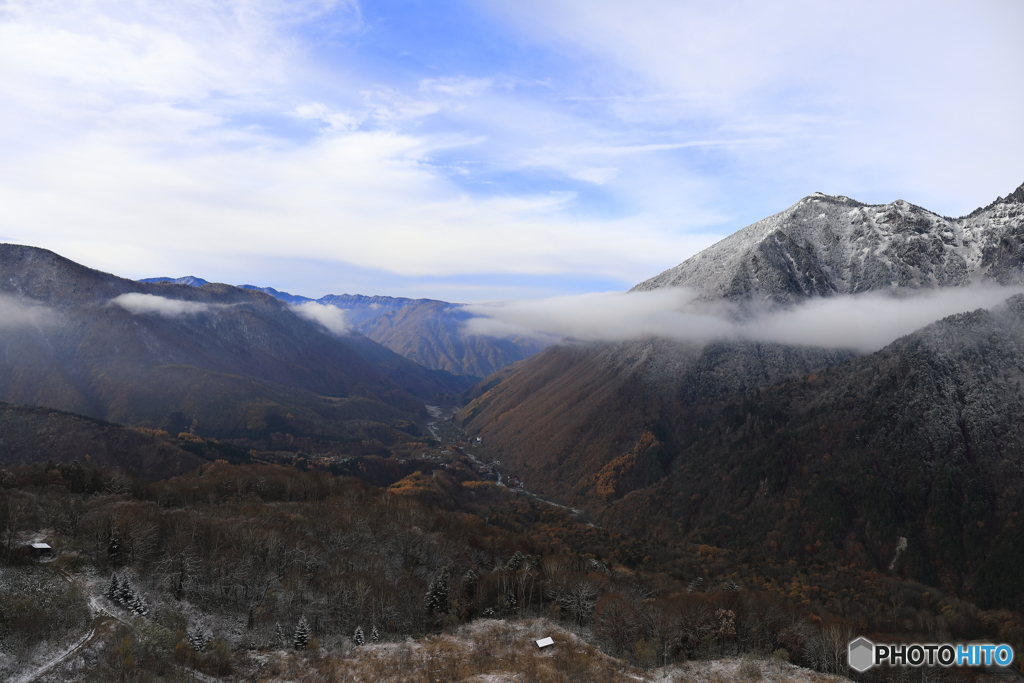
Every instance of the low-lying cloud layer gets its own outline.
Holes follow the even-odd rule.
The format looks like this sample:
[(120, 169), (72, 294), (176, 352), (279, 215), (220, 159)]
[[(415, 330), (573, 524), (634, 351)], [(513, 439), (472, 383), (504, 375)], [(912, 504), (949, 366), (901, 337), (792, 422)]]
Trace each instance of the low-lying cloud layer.
[(41, 305), (25, 304), (12, 297), (0, 295), (0, 329), (12, 329), (24, 327), (38, 327), (50, 323), (53, 319), (53, 313), (51, 309)]
[(466, 309), (481, 317), (466, 321), (465, 333), (491, 336), (532, 335), (591, 341), (622, 341), (650, 336), (700, 342), (716, 339), (740, 339), (798, 345), (851, 349), (862, 352), (876, 351), (898, 338), (942, 318), (960, 312), (995, 306), (1024, 288), (979, 286), (936, 290), (900, 296), (878, 293), (815, 299), (786, 310), (765, 313), (740, 321), (729, 306), (707, 307), (688, 306), (695, 298), (694, 291), (668, 288), (644, 292), (607, 292), (530, 301), (519, 301), (469, 305)]
[(213, 305), (197, 302), (193, 302), (167, 298), (155, 295), (139, 293), (126, 293), (112, 299), (111, 303), (119, 306), (133, 314), (157, 314), (171, 319), (185, 315), (196, 314), (208, 311)]
[[(135, 293), (126, 293), (112, 299), (111, 304), (118, 305), (133, 314), (155, 314), (170, 318), (174, 318), (202, 313), (218, 308), (223, 308), (231, 304), (211, 304), (173, 299), (151, 294)], [(290, 307), (300, 317), (320, 324), (330, 332), (339, 335), (348, 333), (350, 328), (346, 321), (346, 312), (338, 307), (310, 301)], [(0, 316), (4, 313), (0, 301)]]
[(346, 311), (335, 306), (312, 301), (292, 306), (292, 310), (301, 317), (319, 323), (329, 331), (337, 335), (342, 335), (349, 332), (350, 328), (346, 320)]

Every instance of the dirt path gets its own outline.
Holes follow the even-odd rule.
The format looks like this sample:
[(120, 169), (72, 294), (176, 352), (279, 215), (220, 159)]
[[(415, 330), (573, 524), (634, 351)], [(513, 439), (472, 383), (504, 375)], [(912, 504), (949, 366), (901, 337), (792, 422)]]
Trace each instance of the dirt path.
[[(105, 638), (111, 634), (119, 623), (124, 623), (118, 617), (102, 606), (97, 597), (90, 595), (88, 602), (92, 618), (89, 632), (73, 644), (52, 656), (40, 665), (11, 679), (10, 683), (31, 683), (50, 671), (96, 641)], [(54, 566), (53, 570), (70, 583), (79, 583), (66, 572), (58, 567)], [(84, 590), (88, 591), (88, 586), (82, 586)]]
[[(89, 596), (88, 603), (92, 618), (89, 632), (70, 646), (52, 655), (44, 662), (32, 669), (16, 676), (5, 683), (33, 683), (96, 642), (108, 638), (121, 625), (132, 626), (130, 624), (105, 606), (97, 595), (91, 594), (89, 585), (84, 585), (59, 568), (53, 567), (69, 583), (79, 583)], [(219, 679), (184, 666), (178, 666), (194, 681), (205, 683), (220, 683)]]
[(31, 683), (47, 673), (96, 641), (108, 637), (115, 629), (119, 620), (107, 614), (94, 615), (89, 633), (67, 648), (55, 654), (42, 664), (31, 671), (25, 672), (11, 679), (10, 683)]

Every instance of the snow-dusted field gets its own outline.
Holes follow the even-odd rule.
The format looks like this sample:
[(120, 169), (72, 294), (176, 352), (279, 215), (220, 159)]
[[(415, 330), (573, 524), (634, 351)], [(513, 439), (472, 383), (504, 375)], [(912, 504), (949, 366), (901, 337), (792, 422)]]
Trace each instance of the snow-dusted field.
[[(348, 639), (312, 644), (308, 650), (266, 649), (267, 643), (247, 643), (242, 623), (209, 621), (210, 617), (183, 601), (173, 604), (174, 611), (185, 614), (191, 629), (199, 625), (225, 635), (231, 652), (225, 655), (230, 660), (219, 677), (202, 672), (188, 647), (168, 641), (162, 645), (176, 650), (174, 663), (154, 679), (148, 670), (146, 680), (189, 681), (317, 682), (364, 681), (406, 683), (449, 681), (481, 683), (605, 681), (612, 683), (687, 681), (697, 683), (740, 681), (771, 683), (830, 683), (847, 680), (806, 670), (766, 656), (690, 662), (647, 670), (636, 668), (603, 652), (591, 642), (590, 632), (541, 618), (515, 620), (480, 619), (440, 634), (356, 646)], [(58, 683), (95, 679), (96, 664), (103, 663), (105, 671), (120, 670), (127, 680), (135, 680), (136, 662), (155, 641), (179, 638), (147, 617), (138, 616), (106, 597), (109, 580), (90, 574), (68, 575), (56, 569), (39, 568), (25, 576), (8, 569), (0, 572), (0, 589), (50, 595), (59, 587), (76, 591), (77, 599), (88, 606), (89, 621), (61, 631), (58, 641), (42, 641), (29, 648), (14, 649), (12, 638), (0, 644), (0, 679), (13, 683)], [(535, 642), (550, 636), (555, 645), (540, 649)], [(172, 607), (156, 601), (152, 606), (153, 612)]]
[[(723, 683), (730, 681), (769, 683), (839, 683), (848, 679), (807, 670), (766, 656), (692, 662), (648, 670), (637, 669), (603, 653), (576, 633), (545, 619), (528, 619), (518, 621), (478, 620), (449, 633), (401, 642), (380, 643), (348, 648), (344, 657), (333, 657), (328, 653), (297, 653), (291, 650), (249, 655), (253, 669), (251, 681), (367, 681), (415, 683), (430, 681), (456, 681), (464, 683), (542, 683), (546, 681), (679, 683)], [(555, 645), (542, 649), (536, 647), (535, 640), (546, 636), (553, 637)]]

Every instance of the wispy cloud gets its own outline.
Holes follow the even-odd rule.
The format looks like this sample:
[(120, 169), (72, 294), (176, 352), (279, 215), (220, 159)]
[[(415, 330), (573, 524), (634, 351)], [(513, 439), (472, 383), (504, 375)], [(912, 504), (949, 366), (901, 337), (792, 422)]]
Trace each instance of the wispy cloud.
[(49, 325), (55, 322), (54, 312), (48, 307), (38, 304), (24, 302), (10, 296), (0, 294), (0, 329), (12, 329), (26, 327), (39, 327)]
[[(1024, 19), (1019, 3), (930, 4), (873, 0), (866, 8), (793, 0), (770, 6), (748, 0), (726, 3), (499, 0), (394, 10), (371, 2), (240, 0), (219, 1), (11, 0), (0, 6), (0, 173), (0, 239), (51, 248), (74, 259), (129, 277), (197, 270), (219, 281), (250, 281), (313, 295), (361, 289), (362, 268), (418, 288), (367, 293), (438, 295), (464, 286), (474, 276), (501, 274), (473, 291), (478, 298), (521, 297), (533, 290), (587, 291), (593, 283), (624, 288), (676, 264), (723, 235), (780, 209), (815, 189), (878, 202), (903, 197), (944, 213), (962, 213), (1017, 185), (1024, 137), (1013, 113), (1024, 107), (1021, 90), (1012, 87), (1024, 50), (1012, 29)], [(945, 106), (950, 92), (978, 106)], [(316, 273), (292, 265), (315, 259), (324, 266)], [(957, 35), (936, 52), (934, 39)]]
[(187, 315), (193, 315), (206, 312), (214, 308), (224, 306), (211, 304), (173, 299), (156, 295), (140, 293), (126, 293), (113, 298), (110, 303), (124, 309), (133, 314), (154, 314), (169, 318), (176, 318)]
[(742, 318), (727, 304), (693, 307), (694, 293), (685, 289), (662, 289), (645, 292), (612, 292), (536, 300), (470, 305), (467, 310), (482, 317), (466, 321), (466, 333), (497, 336), (535, 334), (587, 341), (619, 341), (648, 337), (657, 337), (702, 343), (717, 339), (740, 339), (796, 345), (851, 349), (862, 352), (876, 351), (898, 338), (939, 319), (960, 312), (993, 307), (1024, 287), (979, 287), (949, 288), (900, 296), (878, 293), (815, 299), (786, 310)]
[(346, 321), (345, 310), (332, 305), (311, 301), (291, 306), (292, 310), (302, 318), (318, 323), (335, 335), (344, 335), (350, 331), (350, 327)]
[[(665, 132), (669, 127), (694, 133), (774, 139), (774, 144), (730, 148), (721, 159), (732, 172), (778, 187), (801, 181), (831, 193), (859, 194), (869, 201), (891, 201), (893, 191), (945, 213), (959, 214), (964, 205), (984, 203), (996, 186), (1016, 187), (1020, 171), (1004, 153), (1007, 145), (1024, 152), (1024, 136), (1011, 130), (1011, 113), (1024, 105), (1024, 91), (1007, 87), (1024, 56), (1024, 46), (1011, 36), (1024, 19), (1024, 6), (1010, 1), (968, 4), (870, 0), (855, 5), (792, 0), (769, 3), (746, 0), (712, 3), (647, 0), (626, 4), (612, 0), (485, 0), (484, 5), (539, 44), (553, 43), (580, 54), (602, 78), (602, 87), (592, 89), (580, 99), (641, 130)], [(947, 171), (952, 159), (982, 159), (991, 163), (983, 176)], [(978, 109), (934, 106), (940, 92), (967, 103), (995, 97), (999, 105)], [(943, 36), (955, 39), (945, 51), (932, 48)]]
[(419, 89), (426, 93), (437, 93), (454, 98), (474, 97), (479, 95), (494, 86), (494, 78), (469, 78), (461, 76), (459, 77), (450, 77), (422, 79), (419, 83)]

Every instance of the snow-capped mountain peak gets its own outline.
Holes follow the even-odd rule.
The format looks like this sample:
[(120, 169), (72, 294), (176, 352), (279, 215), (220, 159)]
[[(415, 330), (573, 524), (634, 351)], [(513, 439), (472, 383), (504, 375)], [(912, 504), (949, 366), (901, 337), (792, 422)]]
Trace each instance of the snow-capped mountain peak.
[(988, 280), (1004, 284), (1024, 283), (1024, 184), (1011, 195), (960, 219), (946, 218), (901, 199), (884, 205), (868, 205), (846, 197), (814, 193), (779, 213), (752, 224), (676, 266), (634, 287), (635, 292), (671, 286), (689, 287), (700, 292), (700, 300), (725, 299), (741, 303), (760, 301), (781, 306), (813, 297), (864, 292), (957, 286)]

